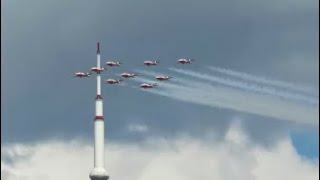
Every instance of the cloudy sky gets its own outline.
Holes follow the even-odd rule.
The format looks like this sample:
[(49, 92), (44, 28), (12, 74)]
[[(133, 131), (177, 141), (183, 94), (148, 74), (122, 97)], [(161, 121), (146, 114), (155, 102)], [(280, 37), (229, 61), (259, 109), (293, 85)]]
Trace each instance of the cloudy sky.
[[(285, 179), (319, 179), (319, 173), (319, 23), (319, 2), (315, 0), (272, 0), (268, 1), (204, 0), (165, 0), (159, 1), (137, 0), (97, 0), (92, 2), (75, 0), (28, 0), (1, 1), (1, 51), (1, 112), (1, 177), (7, 180), (69, 179), (76, 177), (69, 172), (77, 172), (76, 179), (87, 179), (93, 163), (93, 153), (92, 149), (95, 88), (95, 77), (80, 79), (72, 77), (75, 72), (86, 71), (96, 63), (96, 42), (101, 41), (101, 61), (118, 60), (123, 62), (123, 66), (109, 69), (102, 75), (103, 79), (118, 78), (120, 73), (127, 71), (140, 74), (138, 78), (127, 80), (121, 85), (103, 85), (104, 109), (106, 125), (106, 165), (112, 179), (128, 179), (141, 180), (166, 178), (171, 180), (198, 179), (208, 180), (215, 179), (228, 180), (237, 178), (246, 180)], [(154, 82), (153, 76), (162, 74), (174, 76), (169, 82), (158, 82), (159, 87), (151, 90), (142, 90), (137, 87), (143, 82)], [(177, 65), (176, 60), (183, 57), (197, 59), (191, 65)], [(160, 66), (144, 68), (143, 61), (149, 59), (160, 60)]]

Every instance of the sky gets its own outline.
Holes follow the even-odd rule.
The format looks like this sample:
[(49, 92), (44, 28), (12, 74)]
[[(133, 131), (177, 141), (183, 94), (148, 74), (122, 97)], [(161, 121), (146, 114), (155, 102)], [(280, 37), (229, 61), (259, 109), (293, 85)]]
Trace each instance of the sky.
[[(171, 0), (153, 1), (141, 0), (131, 1), (125, 0), (67, 1), (13, 0), (1, 2), (1, 76), (1, 158), (1, 176), (8, 180), (25, 179), (68, 179), (65, 168), (75, 165), (73, 171), (83, 170), (78, 179), (87, 179), (93, 160), (92, 142), (93, 138), (94, 101), (96, 91), (95, 76), (79, 79), (73, 77), (75, 72), (88, 70), (96, 64), (96, 43), (100, 41), (102, 63), (111, 60), (117, 60), (123, 63), (121, 67), (109, 68), (102, 75), (102, 79), (118, 78), (121, 72), (139, 73), (137, 78), (123, 81), (121, 85), (102, 85), (106, 129), (106, 162), (111, 178), (143, 180), (153, 178), (151, 174), (158, 174), (159, 179), (165, 171), (168, 179), (218, 179), (227, 180), (236, 178), (254, 180), (291, 178), (304, 179), (319, 179), (319, 76), (319, 2), (315, 0), (240, 1), (232, 0)], [(169, 82), (158, 82), (159, 87), (149, 90), (139, 89), (139, 83), (155, 81), (153, 76), (161, 74), (174, 76)], [(159, 67), (145, 67), (142, 62), (149, 59), (160, 60)], [(175, 62), (179, 58), (195, 58), (195, 62), (188, 65), (180, 65)], [(65, 160), (57, 157), (70, 157), (64, 166), (58, 167), (58, 163)], [(277, 173), (268, 173), (274, 164), (278, 164)], [(131, 154), (129, 164), (122, 156)], [(56, 174), (42, 173), (53, 169), (57, 170)], [(203, 168), (194, 164), (205, 164)], [(49, 167), (41, 167), (44, 162)], [(196, 163), (188, 165), (189, 160)], [(298, 174), (289, 174), (293, 171)]]

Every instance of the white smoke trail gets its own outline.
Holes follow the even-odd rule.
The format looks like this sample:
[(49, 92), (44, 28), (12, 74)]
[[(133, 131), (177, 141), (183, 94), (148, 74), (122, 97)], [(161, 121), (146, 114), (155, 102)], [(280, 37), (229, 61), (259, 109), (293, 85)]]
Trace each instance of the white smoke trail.
[[(306, 106), (292, 102), (287, 102), (273, 96), (252, 93), (222, 86), (215, 86), (204, 83), (178, 78), (174, 78), (174, 81), (179, 81), (183, 85), (179, 85), (168, 82), (161, 82), (157, 88), (146, 90), (146, 92), (163, 96), (187, 102), (213, 107), (229, 109), (270, 117), (302, 123), (306, 123), (315, 125), (319, 125), (319, 107)], [(140, 77), (132, 80), (142, 82), (150, 82), (150, 80)]]
[(311, 94), (315, 93), (315, 88), (311, 87), (308, 87), (290, 83), (282, 81), (275, 80), (273, 79), (269, 79), (265, 77), (257, 76), (246, 73), (241, 72), (228, 69), (210, 66), (208, 69), (217, 72), (231, 76), (242, 79), (248, 81), (257, 82), (255, 83), (260, 83), (271, 86), (276, 86), (280, 88), (284, 88), (289, 90), (298, 91), (306, 93), (311, 93)]
[(301, 101), (313, 104), (319, 104), (318, 100), (314, 97), (309, 96), (290, 92), (281, 90), (278, 90), (272, 87), (268, 87), (242, 81), (225, 78), (215, 76), (196, 72), (189, 70), (180, 69), (174, 68), (168, 68), (171, 70), (178, 73), (190, 76), (201, 79), (226, 85), (233, 87), (239, 88), (245, 90), (276, 96), (284, 98), (291, 100), (294, 100)]

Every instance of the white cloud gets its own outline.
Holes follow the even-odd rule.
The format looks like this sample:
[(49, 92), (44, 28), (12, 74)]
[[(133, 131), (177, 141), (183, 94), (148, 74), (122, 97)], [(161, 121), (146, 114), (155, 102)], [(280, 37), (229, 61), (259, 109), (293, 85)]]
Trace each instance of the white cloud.
[[(227, 133), (223, 142), (205, 142), (188, 137), (175, 139), (171, 139), (169, 143), (165, 140), (161, 138), (149, 137), (143, 145), (125, 144), (121, 144), (110, 142), (107, 145), (106, 158), (107, 169), (110, 175), (110, 179), (133, 180), (158, 180), (162, 179), (175, 180), (189, 180), (193, 179), (210, 180), (214, 179), (223, 180), (281, 180), (285, 179), (296, 180), (308, 179), (309, 180), (315, 180), (319, 178), (319, 163), (304, 159), (297, 154), (292, 145), (289, 138), (282, 140), (276, 145), (267, 149), (256, 145), (249, 141), (237, 124), (233, 124)], [(52, 141), (40, 143), (36, 145), (27, 145), (19, 144), (19, 148), (24, 150), (23, 155), (28, 156), (23, 158), (18, 158), (18, 156), (11, 156), (6, 152), (11, 152), (18, 155), (16, 145), (7, 145), (3, 147), (1, 151), (2, 155), (12, 158), (13, 162), (1, 161), (1, 177), (7, 180), (68, 180), (72, 179), (83, 180), (89, 180), (88, 175), (93, 164), (93, 149), (89, 144), (75, 140), (74, 142), (58, 141)], [(172, 150), (172, 144), (180, 151)]]
[(134, 132), (141, 133), (148, 131), (148, 127), (146, 125), (140, 124), (130, 124), (127, 126), (127, 130), (130, 132)]

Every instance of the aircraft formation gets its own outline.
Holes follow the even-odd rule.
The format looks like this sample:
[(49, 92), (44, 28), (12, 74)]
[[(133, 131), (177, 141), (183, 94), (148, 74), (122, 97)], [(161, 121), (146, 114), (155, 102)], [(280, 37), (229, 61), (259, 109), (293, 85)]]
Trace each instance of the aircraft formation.
[[(93, 67), (89, 70), (92, 72), (78, 72), (73, 76), (80, 78), (90, 77), (91, 74), (95, 73), (99, 73), (105, 71), (107, 67), (111, 67), (110, 68), (114, 67), (118, 67), (124, 64), (118, 61), (107, 61), (102, 68), (94, 67)], [(160, 62), (156, 60), (147, 60), (142, 63), (146, 66), (155, 66), (159, 65)], [(153, 88), (159, 85), (156, 84), (158, 83), (142, 83), (140, 86), (140, 88), (147, 89)], [(176, 61), (176, 62), (180, 64), (190, 64), (195, 61), (193, 59), (181, 58)], [(172, 76), (162, 75), (158, 75), (160, 76), (155, 76), (154, 78), (159, 81), (166, 81), (172, 79), (170, 78), (174, 78)], [(139, 75), (132, 73), (125, 72), (120, 75), (125, 79), (134, 78)], [(122, 82), (124, 80), (122, 79), (107, 79), (105, 82), (105, 83), (110, 84), (118, 84)]]

